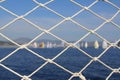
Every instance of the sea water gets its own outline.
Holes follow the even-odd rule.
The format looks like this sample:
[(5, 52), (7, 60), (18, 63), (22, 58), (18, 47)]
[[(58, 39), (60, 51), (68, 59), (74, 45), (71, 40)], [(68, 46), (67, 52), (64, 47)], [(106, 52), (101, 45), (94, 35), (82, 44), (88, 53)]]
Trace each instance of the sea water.
[[(81, 48), (81, 51), (78, 51), (80, 50), (74, 48), (70, 48), (64, 52), (56, 58), (54, 57), (56, 56), (63, 50), (65, 49), (63, 48), (42, 48), (44, 49), (36, 48), (29, 48), (33, 51), (41, 56), (46, 59), (51, 59), (55, 58), (54, 61), (55, 62), (66, 69), (72, 72), (78, 72), (82, 70), (91, 60), (92, 59), (85, 54), (86, 53), (87, 53), (91, 56), (96, 57), (100, 55), (104, 50), (105, 49), (99, 48), (100, 49), (95, 49), (91, 47), (87, 48)], [(12, 55), (7, 58), (1, 62), (3, 64), (9, 68), (13, 70), (21, 75), (29, 75), (34, 71), (44, 64), (46, 61), (40, 57), (37, 56), (29, 51), (25, 49), (20, 49)], [(68, 72), (65, 71), (59, 67), (54, 64), (50, 63), (46, 64), (48, 65), (45, 65), (37, 72), (30, 77), (33, 80), (68, 80), (72, 75)], [(93, 61), (85, 70), (84, 69), (82, 73), (87, 79), (88, 80), (105, 80), (105, 79), (112, 71), (98, 61)], [(112, 68), (114, 68), (116, 69), (120, 67), (120, 50), (116, 48), (111, 48), (103, 54), (99, 59), (106, 64)], [(21, 78), (13, 73), (0, 66), (0, 80), (21, 80)], [(17, 48), (0, 48), (0, 59), (2, 59), (6, 56), (12, 53)], [(120, 80), (120, 74), (116, 73), (114, 73), (110, 78), (110, 80)], [(78, 77), (71, 79), (73, 80), (80, 80)], [(85, 53), (82, 52), (84, 51)]]

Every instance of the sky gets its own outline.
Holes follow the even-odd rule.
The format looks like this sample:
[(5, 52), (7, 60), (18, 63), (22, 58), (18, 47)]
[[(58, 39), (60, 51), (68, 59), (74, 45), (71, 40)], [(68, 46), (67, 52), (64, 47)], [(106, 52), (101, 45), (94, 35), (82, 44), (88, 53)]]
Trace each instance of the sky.
[[(25, 21), (23, 20), (17, 20), (17, 21), (10, 25), (5, 28), (6, 29), (0, 30), (0, 34), (1, 33), (14, 40), (14, 39), (23, 38), (28, 38), (32, 39), (34, 38), (41, 33), (43, 32), (39, 30)], [(55, 14), (43, 7), (40, 7), (35, 10), (35, 11), (24, 17), (40, 27), (44, 29), (50, 29), (50, 28), (58, 23), (63, 20), (63, 18)], [(76, 41), (78, 40), (86, 34), (89, 32), (85, 30), (79, 26), (70, 21), (65, 21), (57, 27), (50, 32), (56, 35), (65, 40), (70, 41)], [(0, 3), (0, 7), (1, 6), (5, 8), (18, 15), (19, 16), (23, 15), (32, 9), (37, 6), (37, 4), (31, 0), (5, 0), (4, 2)], [(70, 17), (82, 9), (82, 8), (75, 4), (69, 0), (54, 0), (54, 1), (46, 5), (46, 6), (60, 14), (64, 16), (65, 17)], [(73, 18), (72, 19), (82, 25), (91, 30), (96, 28), (105, 21), (103, 20), (98, 17), (97, 17), (88, 11), (84, 11), (82, 12)], [(101, 16), (107, 18), (105, 19), (110, 19), (118, 10), (118, 9), (107, 3), (102, 1), (100, 1), (89, 9), (95, 12)], [(112, 24), (111, 23), (107, 23), (101, 28), (97, 31), (96, 32), (105, 38), (110, 41), (115, 41), (119, 39), (120, 39), (120, 28), (118, 28)], [(0, 28), (12, 20), (16, 18), (16, 17), (12, 15), (0, 8)], [(87, 7), (88, 6), (96, 0), (73, 0), (80, 4)], [(84, 39), (85, 40), (91, 40), (89, 41), (101, 40), (93, 34)], [(116, 24), (120, 26), (120, 12), (112, 21), (116, 23)], [(42, 38), (49, 39), (57, 39), (49, 35), (46, 34), (42, 36), (38, 39), (44, 39)], [(118, 0), (109, 0), (116, 5), (120, 8), (120, 1)], [(39, 3), (43, 3), (43, 4), (49, 1), (50, 0), (35, 0), (39, 2)], [(6, 40), (0, 36), (0, 40)]]

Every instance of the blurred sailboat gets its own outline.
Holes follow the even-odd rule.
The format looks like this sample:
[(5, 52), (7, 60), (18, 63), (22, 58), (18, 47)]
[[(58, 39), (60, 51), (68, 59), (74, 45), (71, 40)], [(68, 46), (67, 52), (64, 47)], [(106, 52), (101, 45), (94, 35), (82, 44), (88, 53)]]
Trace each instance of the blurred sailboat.
[(94, 48), (97, 49), (99, 48), (99, 44), (98, 41), (95, 41), (94, 44)]
[(33, 48), (37, 48), (38, 46), (38, 45), (35, 41), (33, 44)]
[(39, 46), (40, 48), (44, 48), (45, 46), (44, 42), (41, 42)]
[(103, 49), (106, 49), (108, 46), (107, 42), (103, 41), (102, 46)]
[(86, 41), (85, 43), (85, 48), (87, 48), (88, 47), (88, 43)]
[(83, 41), (80, 45), (80, 47), (84, 47), (84, 44)]

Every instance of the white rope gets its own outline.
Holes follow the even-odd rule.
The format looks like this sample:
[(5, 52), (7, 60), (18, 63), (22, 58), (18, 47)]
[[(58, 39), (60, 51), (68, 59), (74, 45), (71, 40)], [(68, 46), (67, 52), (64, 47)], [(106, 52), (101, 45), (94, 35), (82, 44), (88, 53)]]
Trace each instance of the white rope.
[(31, 79), (27, 76), (23, 76), (21, 80), (33, 80)]
[(0, 2), (4, 2), (6, 0), (0, 0)]
[[(68, 17), (63, 16), (62, 14), (55, 11), (47, 6), (49, 4), (54, 3), (54, 0), (49, 0), (43, 4), (44, 3), (41, 3), (36, 0), (31, 0), (38, 6), (36, 6), (24, 14), (19, 16), (6, 8), (2, 6), (0, 6), (0, 8), (10, 14), (15, 17), (14, 19), (10, 21), (6, 24), (0, 27), (0, 31), (5, 29), (12, 24), (19, 20), (23, 20), (34, 27), (35, 28), (43, 32), (41, 33), (40, 33), (34, 38), (29, 42), (27, 44), (21, 45), (17, 43), (10, 38), (4, 34), (0, 32), (0, 36), (2, 36), (2, 37), (16, 45), (18, 48), (13, 51), (1, 59), (0, 60), (0, 66), (4, 68), (12, 73), (13, 73), (21, 78), (21, 80), (33, 80), (30, 78), (43, 68), (49, 63), (53, 64), (54, 65), (68, 73), (72, 75), (71, 76), (68, 80), (72, 80), (75, 77), (77, 77), (81, 79), (82, 80), (87, 80), (85, 75), (82, 74), (86, 69), (87, 68), (91, 65), (92, 62), (96, 61), (100, 63), (104, 66), (110, 70), (111, 70), (111, 72), (106, 78), (106, 80), (109, 80), (114, 73), (116, 73), (120, 74), (120, 68), (115, 68), (117, 69), (112, 68), (111, 66), (106, 64), (102, 61), (100, 59), (110, 48), (114, 46), (119, 49), (120, 49), (120, 47), (117, 46), (117, 44), (120, 40), (116, 41), (117, 42), (112, 43), (105, 38), (103, 37), (99, 34), (96, 31), (103, 27), (105, 24), (110, 23), (114, 26), (117, 27), (118, 30), (120, 30), (120, 25), (114, 22), (113, 19), (117, 17), (117, 16), (120, 12), (120, 7), (113, 3), (108, 0), (105, 0), (103, 1), (111, 5), (117, 9), (118, 9), (116, 13), (109, 19), (107, 19), (104, 17), (103, 17), (92, 10), (91, 11), (91, 7), (93, 7), (101, 0), (95, 0), (94, 2), (87, 6), (83, 6), (83, 5), (79, 3), (74, 0), (70, 0), (70, 2), (81, 8), (83, 8), (77, 12), (73, 15)], [(21, 49), (25, 49), (31, 53), (32, 54), (45, 61), (44, 63), (27, 76), (26, 75), (22, 75), (13, 70), (8, 67), (10, 66), (5, 66), (3, 61), (5, 60), (14, 54)], [(67, 46), (65, 49), (64, 49), (51, 59), (46, 58), (41, 55), (40, 54), (35, 52), (28, 48), (28, 46), (43, 35), (45, 34), (48, 34), (61, 41), (68, 45)], [(70, 47), (74, 47), (75, 48), (81, 52), (89, 58), (91, 59), (81, 70), (77, 72), (73, 72), (70, 70), (64, 67), (64, 65), (61, 65), (54, 61), (56, 59), (60, 57), (61, 57), (62, 54), (70, 48)], [(87, 31), (87, 33), (75, 42), (74, 43), (70, 43), (54, 34), (51, 31), (53, 30), (66, 21), (70, 21), (74, 24)], [(62, 20), (57, 23), (49, 28), (50, 29), (46, 29), (42, 28), (45, 26), (40, 27), (42, 26), (37, 25), (31, 21), (27, 19), (26, 18), (26, 17), (35, 11), (39, 8), (41, 8), (41, 7), (53, 13), (62, 18)], [(107, 42), (109, 45), (101, 54), (95, 57), (94, 57), (87, 52), (86, 52), (77, 46), (75, 45), (77, 44), (90, 35), (93, 34), (95, 35), (102, 40)], [(92, 30), (88, 29), (87, 27), (82, 25), (74, 20), (73, 18), (82, 13), (83, 11), (87, 11), (91, 13), (97, 17), (105, 21), (98, 26), (96, 26), (96, 28)], [(5, 0), (0, 0), (0, 3), (5, 2)]]

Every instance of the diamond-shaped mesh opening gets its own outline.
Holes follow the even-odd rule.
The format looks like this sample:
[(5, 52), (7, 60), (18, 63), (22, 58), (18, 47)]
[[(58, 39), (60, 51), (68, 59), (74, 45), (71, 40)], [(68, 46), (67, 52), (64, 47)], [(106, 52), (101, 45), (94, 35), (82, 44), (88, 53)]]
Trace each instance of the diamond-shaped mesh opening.
[[(98, 3), (91, 7), (91, 10), (95, 11), (94, 12), (107, 19), (111, 18), (117, 11), (118, 9), (114, 7), (110, 4), (104, 1), (99, 1)], [(101, 8), (101, 6), (102, 6), (102, 7)], [(108, 7), (109, 7), (109, 8), (108, 9)]]
[(65, 71), (53, 64), (49, 64), (49, 63), (46, 65), (40, 70), (36, 73), (34, 73), (36, 74), (32, 76), (32, 79), (35, 80), (40, 80), (38, 79), (45, 80), (66, 80), (72, 75), (70, 74), (69, 73)]
[(16, 42), (18, 42), (20, 44), (29, 42), (29, 40), (33, 39), (35, 37), (42, 32), (36, 28), (23, 20), (19, 20), (15, 22), (10, 25), (6, 28), (0, 31), (2, 32), (2, 33)]
[(91, 13), (87, 11), (84, 11), (82, 12), (75, 17), (73, 19), (79, 23), (80, 24), (84, 26), (89, 29), (94, 29), (101, 25), (103, 22), (103, 20), (97, 17)]
[[(73, 15), (80, 10), (82, 9), (68, 0), (66, 0), (63, 2), (62, 2), (59, 0), (53, 0), (55, 1), (50, 4), (48, 4), (48, 7), (59, 13), (64, 16), (68, 17)], [(56, 6), (57, 6), (57, 7), (56, 8)]]
[(111, 80), (119, 80), (120, 78), (120, 74), (116, 73), (112, 74), (112, 76), (108, 79)]
[(31, 44), (32, 46), (32, 50), (37, 53), (45, 57), (46, 58), (50, 58), (50, 59), (54, 57), (58, 54), (66, 47), (64, 43), (63, 42), (48, 34), (44, 34), (37, 39)]
[(0, 9), (0, 28), (1, 28), (8, 23), (14, 19), (15, 17), (2, 9)]
[(100, 55), (104, 50), (102, 47), (102, 43), (104, 41), (98, 37), (94, 34), (91, 34), (85, 38), (81, 41), (79, 42), (80, 48), (89, 54), (95, 57), (96, 56)]
[(20, 77), (12, 73), (4, 68), (0, 66), (0, 78), (4, 80), (11, 80), (9, 79), (16, 80), (20, 80)]
[(103, 22), (103, 20), (97, 17), (91, 13), (87, 11), (84, 11), (82, 12), (75, 17), (73, 19), (79, 23), (80, 24), (84, 26), (89, 29), (94, 29), (98, 26), (100, 26)]
[(55, 61), (56, 62), (61, 65), (70, 70), (74, 72), (79, 72), (89, 61), (91, 59), (84, 54), (78, 50), (74, 48), (69, 48), (69, 49), (65, 51), (62, 55), (58, 57)]
[[(13, 1), (9, 0), (5, 0), (5, 2), (1, 4), (2, 6), (15, 13), (18, 15), (23, 15), (24, 14), (36, 6), (36, 4), (31, 0), (28, 1), (24, 0), (16, 0), (18, 1), (14, 0)], [(27, 7), (26, 5), (27, 3)], [(29, 4), (28, 5), (28, 3), (29, 3)], [(9, 8), (9, 6), (10, 6), (10, 7)], [(22, 7), (21, 8), (21, 6), (22, 6)], [(23, 7), (24, 7), (24, 8), (23, 9)]]
[(92, 62), (83, 72), (84, 75), (86, 75), (87, 80), (90, 80), (88, 79), (93, 80), (105, 80), (108, 75), (110, 74), (111, 70), (110, 70), (98, 62)]
[(113, 47), (109, 49), (101, 58), (102, 61), (113, 68), (118, 68), (120, 66), (120, 62), (117, 61), (120, 61), (120, 57), (119, 59), (120, 53), (119, 55), (120, 51), (118, 48), (116, 48)]
[(120, 37), (119, 33), (120, 35), (120, 29), (113, 25), (110, 24), (112, 23), (108, 23), (106, 24), (96, 32), (104, 38), (111, 42), (113, 42), (117, 41)]
[[(53, 30), (51, 32), (63, 39), (67, 41), (72, 41), (70, 40), (75, 41), (76, 41), (80, 39), (81, 37), (87, 33), (87, 31), (82, 28), (79, 26), (78, 26), (70, 21), (67, 21), (63, 23)], [(76, 36), (77, 36), (77, 37), (76, 38)]]
[(48, 29), (60, 22), (62, 19), (62, 18), (48, 10), (44, 8), (39, 8), (37, 9), (33, 12), (27, 16), (25, 17), (28, 19), (33, 22), (35, 23), (33, 24), (35, 24), (42, 28), (47, 29)]
[(44, 63), (44, 60), (34, 55), (28, 51), (24, 49), (22, 49), (18, 51), (8, 58), (1, 63), (5, 64), (3, 65), (10, 66), (8, 67), (19, 73), (25, 75), (27, 75), (31, 73), (37, 68)]

